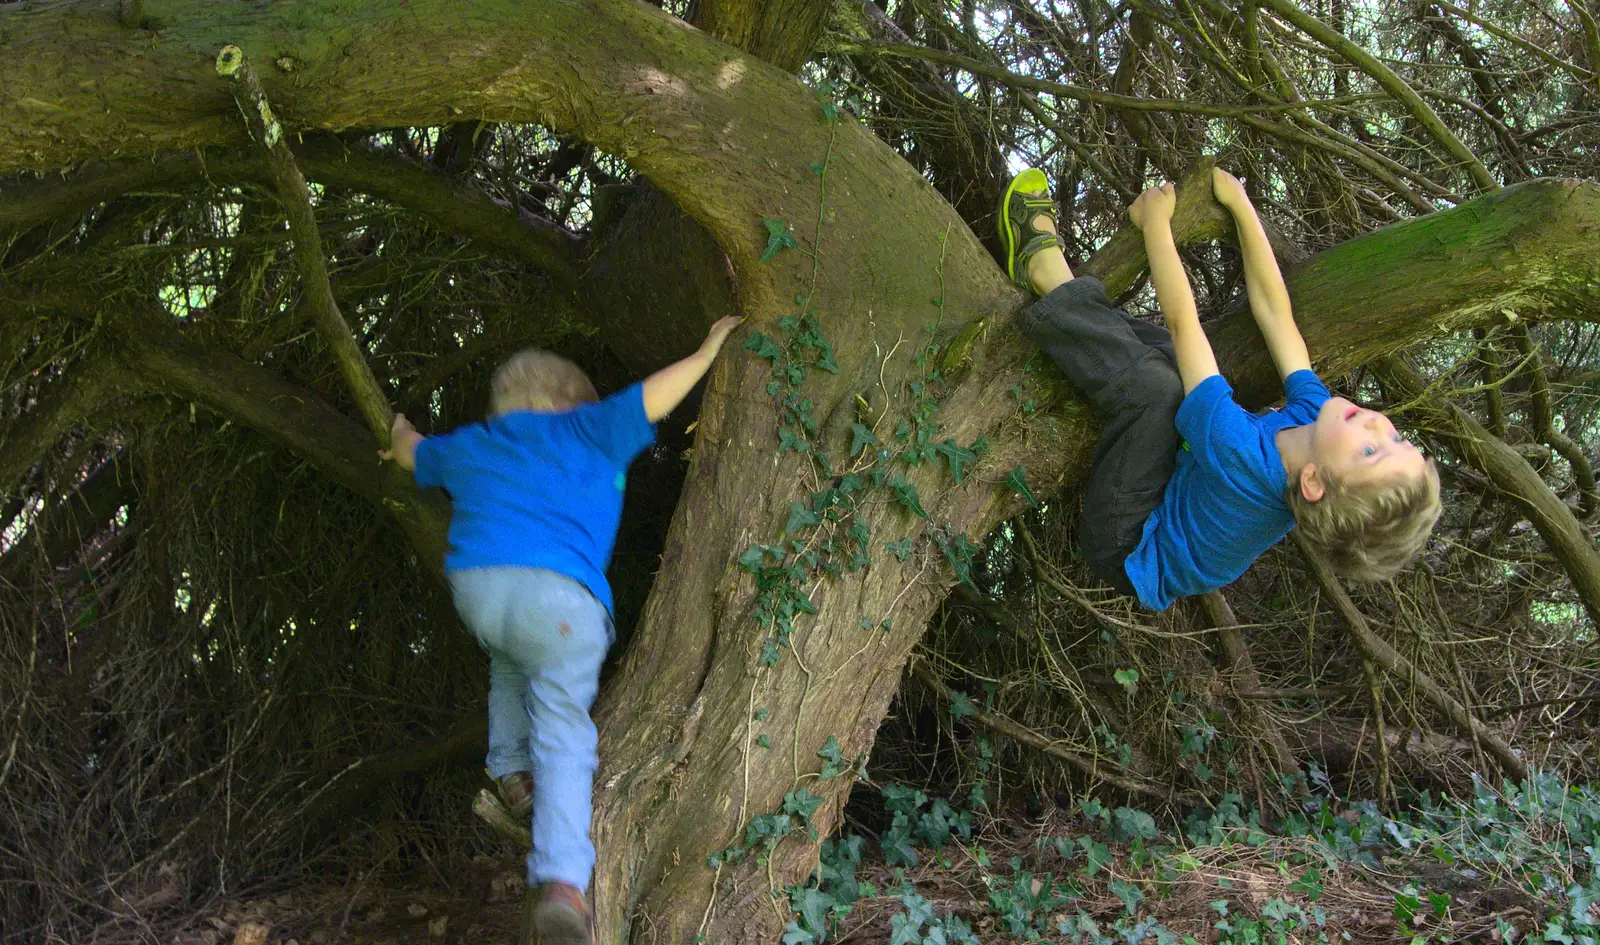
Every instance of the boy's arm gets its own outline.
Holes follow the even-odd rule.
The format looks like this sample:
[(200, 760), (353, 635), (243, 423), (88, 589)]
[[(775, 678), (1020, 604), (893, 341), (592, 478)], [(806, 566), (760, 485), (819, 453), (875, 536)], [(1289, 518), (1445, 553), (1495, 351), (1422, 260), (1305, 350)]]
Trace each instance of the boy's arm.
[(730, 332), (740, 324), (742, 317), (728, 316), (718, 321), (711, 329), (699, 350), (689, 356), (654, 373), (643, 382), (643, 402), (645, 413), (651, 423), (658, 422), (679, 404), (709, 368)]
[(379, 450), (379, 457), (384, 460), (393, 460), (405, 470), (415, 472), (415, 456), (417, 445), (426, 438), (415, 430), (403, 414), (396, 414), (392, 423), (391, 436), (391, 449)]
[(1290, 299), (1279, 268), (1261, 222), (1240, 181), (1220, 168), (1214, 168), (1213, 179), (1215, 196), (1233, 215), (1236, 223), (1248, 294), (1253, 315), (1282, 378), (1286, 379), (1296, 371), (1312, 367), (1306, 344), (1294, 320)]
[(1220, 373), (1209, 341), (1201, 327), (1194, 297), (1171, 231), (1171, 218), (1175, 204), (1175, 191), (1171, 183), (1145, 191), (1129, 208), (1130, 220), (1143, 231), (1149, 263), (1152, 283), (1172, 340), (1181, 380), (1186, 394), (1208, 378)]

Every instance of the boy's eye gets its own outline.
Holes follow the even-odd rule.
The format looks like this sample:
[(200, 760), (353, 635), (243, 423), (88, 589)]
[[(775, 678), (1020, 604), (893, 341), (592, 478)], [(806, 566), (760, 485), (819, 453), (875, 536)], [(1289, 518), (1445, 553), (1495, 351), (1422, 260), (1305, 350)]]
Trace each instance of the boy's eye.
[(1401, 443), (1405, 442), (1405, 438), (1401, 435), (1397, 434), (1392, 438), (1395, 443)]
[(1374, 446), (1369, 445), (1364, 447), (1362, 453), (1363, 456), (1369, 456), (1374, 455), (1377, 451)]

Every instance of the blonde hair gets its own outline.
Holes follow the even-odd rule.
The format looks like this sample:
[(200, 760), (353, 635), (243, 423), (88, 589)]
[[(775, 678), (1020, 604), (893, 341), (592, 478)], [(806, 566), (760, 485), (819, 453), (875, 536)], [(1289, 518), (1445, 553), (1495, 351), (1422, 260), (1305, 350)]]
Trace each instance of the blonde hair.
[(496, 415), (515, 410), (559, 411), (599, 399), (594, 386), (582, 369), (568, 359), (544, 350), (526, 349), (514, 355), (498, 368), (491, 381), (491, 413)]
[(1432, 459), (1427, 460), (1422, 476), (1382, 481), (1361, 487), (1350, 487), (1322, 471), (1325, 492), (1319, 501), (1307, 500), (1301, 492), (1298, 475), (1292, 478), (1286, 497), (1303, 539), (1324, 555), (1336, 574), (1360, 581), (1385, 581), (1401, 571), (1423, 551), (1442, 510), (1439, 475)]

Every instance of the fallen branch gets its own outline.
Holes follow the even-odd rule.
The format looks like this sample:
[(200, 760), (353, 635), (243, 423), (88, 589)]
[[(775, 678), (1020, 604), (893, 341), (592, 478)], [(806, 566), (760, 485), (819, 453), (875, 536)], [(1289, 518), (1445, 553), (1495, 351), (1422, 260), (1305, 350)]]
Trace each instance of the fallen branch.
[[(1093, 779), (1099, 780), (1135, 794), (1175, 803), (1189, 803), (1192, 799), (1109, 772), (1104, 765), (1062, 747), (1048, 737), (1002, 716), (976, 711), (964, 716), (977, 724), (1067, 764)], [(911, 665), (912, 674), (947, 702), (953, 701), (954, 693), (923, 660), (915, 659)]]
[(1507, 776), (1520, 783), (1528, 778), (1528, 767), (1507, 742), (1473, 714), (1468, 708), (1451, 696), (1433, 679), (1376, 634), (1343, 588), (1327, 563), (1297, 532), (1293, 534), (1322, 591), (1332, 600), (1344, 619), (1353, 639), (1361, 653), (1397, 677), (1408, 681), (1423, 697), (1461, 730), (1469, 740), (1475, 739), (1495, 758)]

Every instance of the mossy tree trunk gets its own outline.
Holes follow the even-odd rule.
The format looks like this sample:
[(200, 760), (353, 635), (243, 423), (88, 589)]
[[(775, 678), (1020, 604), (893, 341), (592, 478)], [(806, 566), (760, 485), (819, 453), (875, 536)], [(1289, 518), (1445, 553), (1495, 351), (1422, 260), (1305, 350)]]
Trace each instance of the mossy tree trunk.
[[(604, 941), (774, 941), (782, 922), (769, 893), (807, 875), (849, 792), (850, 775), (822, 779), (819, 752), (833, 738), (845, 759), (865, 758), (913, 646), (954, 578), (945, 549), (978, 539), (1019, 505), (1000, 480), (1021, 463), (1040, 492), (1074, 483), (1096, 434), (1092, 419), (1047, 368), (1023, 373), (1032, 352), (1009, 322), (1022, 300), (951, 207), (890, 149), (790, 76), (641, 3), (621, 1), (388, 0), (338, 8), (297, 0), (259, 8), (170, 0), (144, 4), (160, 38), (121, 25), (110, 1), (40, 4), (0, 12), (0, 51), (9, 72), (0, 107), (0, 172), (61, 168), (87, 159), (234, 143), (243, 135), (236, 109), (210, 64), (224, 42), (244, 47), (288, 128), (303, 131), (487, 121), (540, 121), (624, 157), (708, 233), (727, 260), (729, 286), (754, 331), (784, 343), (784, 317), (813, 313), (839, 371), (809, 369), (788, 407), (771, 361), (735, 347), (722, 357), (710, 377), (687, 480), (650, 599), (620, 670), (598, 705), (603, 768), (596, 786), (597, 891)], [(1443, 331), (1491, 323), (1508, 304), (1523, 314), (1600, 318), (1600, 280), (1588, 230), (1600, 216), (1600, 187), (1541, 181), (1335, 247), (1290, 273), (1291, 292), (1320, 367), (1331, 375)], [(328, 474), (353, 479), (337, 455), (370, 456), (375, 444), (357, 423), (271, 414), (205, 389), (231, 383), (155, 339), (129, 365), (165, 360), (172, 384), (319, 458)], [(868, 565), (835, 578), (808, 566), (783, 576), (767, 556), (759, 580), (747, 569), (752, 545), (819, 552), (831, 538), (849, 562), (854, 522), (866, 528)], [(1215, 332), (1222, 362), (1257, 403), (1271, 398), (1270, 366), (1246, 315), (1237, 312)], [(840, 491), (851, 469), (871, 484), (872, 450), (853, 460), (858, 423), (898, 455), (900, 424), (948, 449), (917, 466), (894, 460), (879, 467), (901, 486)], [(712, 870), (707, 858), (738, 842), (751, 820), (786, 808), (810, 820), (761, 867), (749, 856)], [(1137, 240), (1123, 233), (1090, 268), (1125, 286), (1140, 267)], [(650, 337), (693, 340), (710, 321), (706, 312), (671, 305)], [(784, 647), (759, 614), (787, 593), (805, 602)], [(1190, 238), (1227, 234), (1201, 189), (1189, 188)], [(427, 517), (391, 485), (350, 484), (397, 514)], [(1025, 419), (1011, 388), (1031, 379), (1043, 388), (1044, 415)], [(983, 438), (989, 450), (954, 483), (949, 459)], [(796, 244), (761, 261), (774, 229)], [(835, 497), (841, 521), (805, 524)], [(823, 349), (796, 345), (792, 353), (817, 361)], [(633, 345), (630, 360), (649, 361), (649, 347)], [(884, 546), (910, 539), (903, 559)], [(418, 549), (436, 559), (439, 535)], [(915, 487), (923, 516), (908, 508)]]

